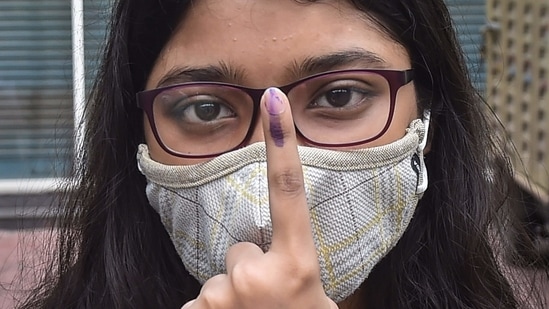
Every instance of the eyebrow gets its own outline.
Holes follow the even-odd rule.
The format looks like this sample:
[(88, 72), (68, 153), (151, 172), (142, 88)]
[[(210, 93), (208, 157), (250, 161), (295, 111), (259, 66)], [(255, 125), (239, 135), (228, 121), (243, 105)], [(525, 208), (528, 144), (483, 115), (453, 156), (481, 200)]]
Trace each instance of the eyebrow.
[(221, 82), (236, 83), (238, 84), (242, 82), (244, 78), (244, 70), (241, 69), (222, 61), (221, 61), (216, 65), (210, 65), (202, 67), (194, 67), (186, 66), (173, 68), (162, 77), (157, 84), (157, 87), (161, 87), (176, 84), (191, 82), (202, 81)]
[[(288, 80), (291, 81), (311, 75), (338, 69), (354, 67), (357, 68), (375, 68), (380, 69), (389, 67), (389, 64), (378, 55), (374, 53), (361, 48), (354, 48), (321, 55), (307, 57), (301, 60), (294, 60), (292, 64), (286, 67)], [(223, 82), (238, 84), (243, 84), (245, 77), (245, 70), (225, 62), (221, 61), (216, 65), (209, 65), (201, 67), (182, 66), (174, 68), (167, 72), (159, 81), (156, 87), (160, 87), (177, 84), (200, 81)]]
[(356, 48), (352, 49), (339, 51), (323, 55), (307, 57), (300, 61), (294, 61), (292, 65), (287, 68), (293, 78), (297, 79), (316, 74), (337, 69), (348, 68), (351, 66), (358, 68), (372, 68), (381, 69), (389, 67), (388, 63), (378, 55), (374, 53), (361, 48)]

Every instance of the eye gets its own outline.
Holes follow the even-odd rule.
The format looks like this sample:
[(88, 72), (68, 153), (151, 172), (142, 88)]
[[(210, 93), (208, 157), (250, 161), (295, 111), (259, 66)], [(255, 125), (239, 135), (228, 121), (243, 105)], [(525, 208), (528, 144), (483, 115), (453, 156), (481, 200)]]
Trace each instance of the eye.
[(352, 108), (367, 102), (377, 94), (365, 84), (362, 86), (360, 82), (352, 81), (339, 81), (324, 87), (316, 93), (319, 93), (310, 104), (311, 107), (340, 108)]
[(324, 101), (328, 104), (335, 107), (342, 107), (348, 104), (353, 98), (353, 93), (351, 89), (335, 89), (326, 93), (323, 97)]
[(201, 95), (199, 96), (190, 97), (175, 104), (175, 105), (170, 111), (170, 116), (177, 119), (180, 122), (195, 124), (202, 124), (210, 122), (214, 122), (226, 118), (231, 118), (236, 116), (232, 109), (217, 98)]

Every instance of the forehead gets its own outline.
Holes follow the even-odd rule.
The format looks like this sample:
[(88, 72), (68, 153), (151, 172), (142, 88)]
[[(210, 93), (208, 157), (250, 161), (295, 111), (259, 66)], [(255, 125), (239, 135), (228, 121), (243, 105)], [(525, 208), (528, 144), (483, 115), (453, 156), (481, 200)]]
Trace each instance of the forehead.
[(362, 50), (375, 55), (384, 62), (386, 67), (396, 69), (409, 69), (410, 61), (405, 49), (383, 32), (370, 16), (358, 10), (346, 1), (325, 1), (301, 3), (294, 0), (197, 0), (191, 5), (158, 58), (148, 81), (147, 88), (154, 88), (166, 73), (181, 67), (202, 67), (222, 64), (229, 67), (229, 71), (238, 71), (244, 80), (238, 81), (252, 87), (259, 87), (286, 83), (297, 77), (288, 73), (308, 59), (349, 50)]

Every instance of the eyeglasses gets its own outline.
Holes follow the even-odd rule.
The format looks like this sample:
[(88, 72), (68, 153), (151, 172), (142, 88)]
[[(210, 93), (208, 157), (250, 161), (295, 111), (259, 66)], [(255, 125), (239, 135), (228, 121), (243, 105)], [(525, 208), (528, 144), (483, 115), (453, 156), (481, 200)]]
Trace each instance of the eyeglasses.
[[(344, 147), (355, 146), (371, 142), (382, 136), (388, 129), (394, 115), (396, 95), (399, 89), (413, 80), (413, 69), (401, 70), (354, 69), (327, 72), (310, 76), (279, 88), (288, 96), (297, 134), (310, 144), (322, 147)], [(145, 111), (155, 137), (160, 146), (168, 153), (175, 156), (187, 158), (209, 158), (244, 146), (251, 137), (259, 114), (260, 99), (266, 89), (254, 89), (232, 84), (216, 82), (190, 82), (150, 90), (137, 93), (137, 106)]]

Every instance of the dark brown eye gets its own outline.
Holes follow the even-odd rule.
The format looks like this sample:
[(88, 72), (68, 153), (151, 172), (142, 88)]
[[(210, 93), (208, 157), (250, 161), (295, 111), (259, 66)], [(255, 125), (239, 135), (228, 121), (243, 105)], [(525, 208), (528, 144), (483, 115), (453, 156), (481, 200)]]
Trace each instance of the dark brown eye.
[(206, 95), (197, 95), (195, 96), (182, 98), (169, 108), (168, 113), (170, 118), (175, 120), (180, 123), (193, 124), (200, 124), (213, 123), (225, 119), (237, 117), (234, 112), (226, 102), (214, 96)]
[(198, 104), (194, 105), (194, 107), (195, 113), (197, 118), (204, 121), (210, 121), (214, 120), (219, 116), (221, 109), (221, 108), (220, 104), (210, 103), (201, 103), (203, 104)]
[(335, 107), (342, 107), (348, 104), (351, 98), (352, 94), (351, 90), (345, 89), (336, 89), (329, 91), (326, 95), (326, 97), (327, 103)]

